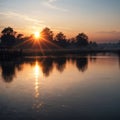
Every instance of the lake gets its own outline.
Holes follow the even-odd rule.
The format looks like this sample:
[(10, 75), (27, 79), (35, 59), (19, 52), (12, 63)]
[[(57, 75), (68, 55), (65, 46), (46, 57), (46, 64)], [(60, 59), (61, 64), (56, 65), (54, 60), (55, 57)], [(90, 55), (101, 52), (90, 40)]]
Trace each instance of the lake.
[(113, 54), (99, 54), (95, 55), (74, 55), (62, 56), (56, 57), (58, 56), (52, 56), (32, 57), (16, 58), (16, 59), (0, 61), (0, 120), (120, 120), (120, 56)]

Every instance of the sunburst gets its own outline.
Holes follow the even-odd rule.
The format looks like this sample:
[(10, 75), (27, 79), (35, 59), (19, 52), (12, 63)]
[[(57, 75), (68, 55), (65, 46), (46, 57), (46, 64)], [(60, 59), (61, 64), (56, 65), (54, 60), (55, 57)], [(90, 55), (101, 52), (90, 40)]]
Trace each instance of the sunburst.
[(36, 39), (39, 39), (40, 37), (40, 32), (36, 31), (35, 33), (34, 31), (34, 35)]

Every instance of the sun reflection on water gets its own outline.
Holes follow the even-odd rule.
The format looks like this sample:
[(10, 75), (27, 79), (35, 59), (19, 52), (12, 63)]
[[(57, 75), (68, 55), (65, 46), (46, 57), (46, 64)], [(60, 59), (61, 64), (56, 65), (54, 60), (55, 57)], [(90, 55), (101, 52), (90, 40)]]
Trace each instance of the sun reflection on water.
[(38, 98), (39, 96), (39, 80), (40, 72), (40, 68), (38, 64), (38, 61), (36, 61), (34, 70), (35, 78), (35, 98)]
[(33, 105), (33, 109), (37, 109), (36, 110), (38, 113), (43, 104), (43, 102), (39, 100), (41, 99), (39, 98), (40, 94), (40, 89), (39, 91), (40, 87), (40, 79), (42, 79), (42, 73), (40, 69), (40, 66), (37, 60), (35, 63), (34, 69), (35, 83), (35, 91), (34, 98), (35, 96), (35, 101)]

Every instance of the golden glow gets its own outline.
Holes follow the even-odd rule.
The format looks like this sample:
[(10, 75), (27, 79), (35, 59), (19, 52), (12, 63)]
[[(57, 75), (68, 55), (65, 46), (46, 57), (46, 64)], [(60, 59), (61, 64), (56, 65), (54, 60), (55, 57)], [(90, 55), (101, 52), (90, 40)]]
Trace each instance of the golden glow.
[(38, 112), (39, 112), (41, 107), (43, 106), (44, 102), (40, 101), (39, 100), (40, 93), (39, 89), (39, 85), (41, 84), (39, 84), (42, 73), (40, 68), (40, 64), (39, 66), (38, 61), (36, 61), (35, 64), (34, 69), (35, 83), (35, 101), (33, 105), (33, 109), (34, 109)]
[(35, 98), (38, 98), (39, 96), (39, 82), (40, 70), (39, 66), (37, 61), (36, 61), (34, 70), (35, 78)]
[(36, 31), (34, 34), (34, 35), (36, 39), (40, 38), (40, 32)]

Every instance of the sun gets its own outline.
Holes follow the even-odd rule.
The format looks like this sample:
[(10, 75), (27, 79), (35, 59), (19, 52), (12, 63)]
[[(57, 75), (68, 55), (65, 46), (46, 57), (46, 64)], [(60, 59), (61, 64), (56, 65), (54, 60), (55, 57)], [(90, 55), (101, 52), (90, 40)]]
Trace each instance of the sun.
[(40, 38), (40, 32), (36, 31), (35, 33), (34, 31), (34, 35), (36, 39)]

